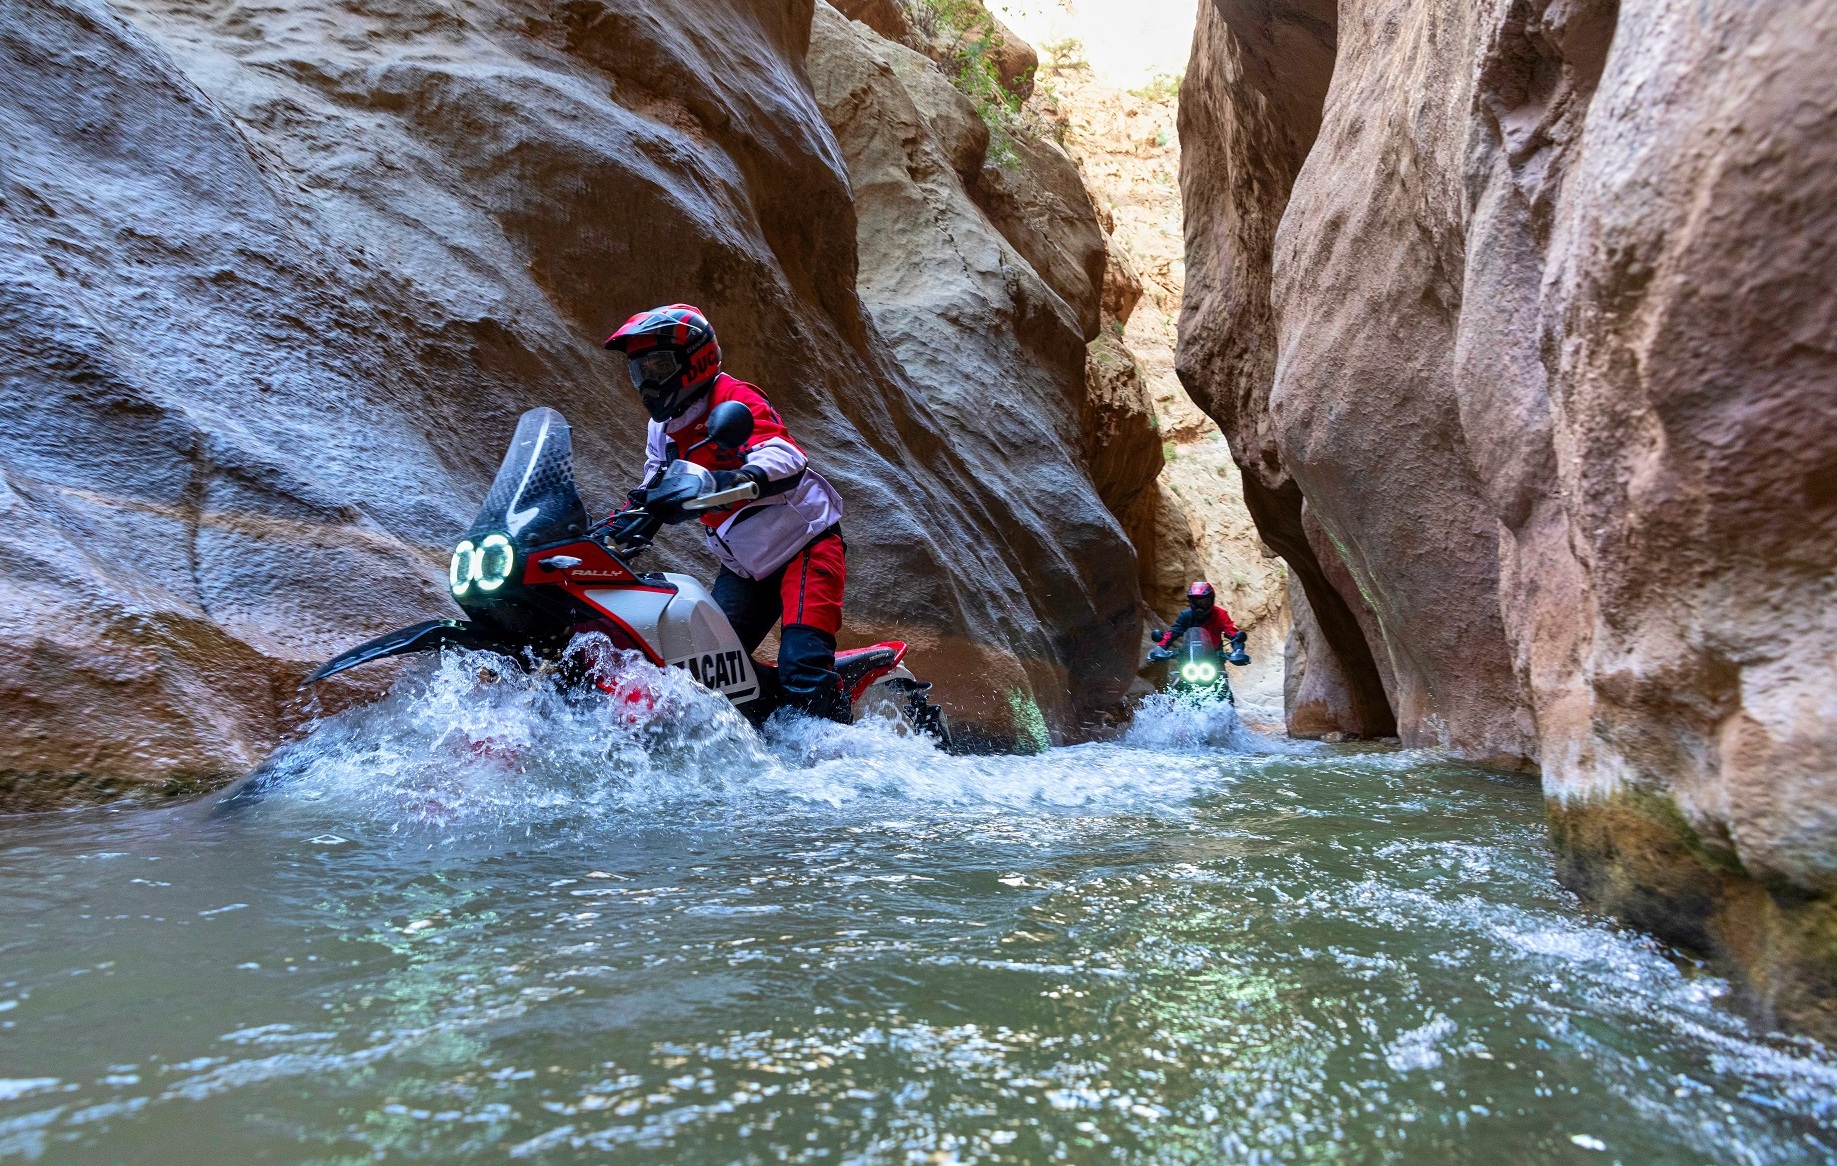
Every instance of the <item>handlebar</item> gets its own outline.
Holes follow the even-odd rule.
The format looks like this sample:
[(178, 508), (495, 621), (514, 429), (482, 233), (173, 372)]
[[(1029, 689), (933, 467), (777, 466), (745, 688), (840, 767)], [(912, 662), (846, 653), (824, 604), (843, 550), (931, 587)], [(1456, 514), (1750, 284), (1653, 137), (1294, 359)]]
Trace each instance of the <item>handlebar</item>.
[[(724, 490), (701, 495), (680, 504), (684, 511), (706, 511), (756, 499), (761, 494), (758, 485), (750, 480)], [(618, 519), (644, 516), (644, 507), (634, 507), (608, 516), (588, 529), (582, 537), (599, 541), (610, 532)], [(633, 555), (649, 549), (654, 532), (627, 542), (616, 541), (611, 548), (624, 555)]]
[(725, 506), (758, 498), (760, 493), (758, 484), (749, 480), (726, 490), (701, 495), (682, 504), (684, 509), (697, 511), (717, 509)]

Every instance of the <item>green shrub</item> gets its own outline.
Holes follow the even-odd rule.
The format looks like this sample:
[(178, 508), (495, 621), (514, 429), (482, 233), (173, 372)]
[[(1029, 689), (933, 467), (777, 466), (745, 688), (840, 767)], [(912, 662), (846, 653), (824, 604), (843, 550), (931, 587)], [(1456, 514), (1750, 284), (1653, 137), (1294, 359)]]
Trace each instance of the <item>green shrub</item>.
[(1049, 68), (1053, 73), (1086, 70), (1090, 68), (1087, 55), (1081, 41), (1075, 37), (1067, 37), (1040, 45), (1041, 51), (1050, 63)]
[(1177, 98), (1184, 74), (1184, 69), (1171, 73), (1157, 73), (1142, 87), (1130, 90), (1130, 94), (1147, 101), (1158, 102)]
[(1002, 86), (993, 53), (998, 33), (992, 15), (976, 0), (901, 0), (912, 26), (931, 44), (951, 46), (944, 60), (939, 62), (954, 86), (968, 97), (990, 132), (989, 161), (998, 165), (1014, 160), (1013, 137), (1019, 130), (1020, 100)]

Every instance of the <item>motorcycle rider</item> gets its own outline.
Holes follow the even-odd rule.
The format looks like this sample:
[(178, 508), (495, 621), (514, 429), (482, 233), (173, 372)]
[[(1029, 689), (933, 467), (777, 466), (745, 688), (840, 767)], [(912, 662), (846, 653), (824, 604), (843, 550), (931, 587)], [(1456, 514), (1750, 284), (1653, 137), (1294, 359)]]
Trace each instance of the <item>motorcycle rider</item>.
[[(712, 324), (696, 307), (672, 303), (633, 315), (608, 338), (604, 347), (626, 354), (632, 383), (650, 416), (643, 484), (627, 494), (633, 504), (642, 505), (672, 460), (680, 457), (713, 471), (718, 491), (750, 480), (759, 487), (759, 498), (717, 510), (693, 512), (665, 504), (646, 507), (653, 516), (673, 525), (699, 516), (709, 548), (722, 565), (711, 592), (750, 656), (780, 619), (783, 623), (777, 670), (785, 703), (809, 714), (847, 721), (848, 711), (834, 663), (846, 575), (845, 548), (839, 526), (844, 509), (838, 492), (808, 465), (806, 457), (761, 389), (722, 372), (721, 353)], [(754, 430), (746, 446), (733, 451), (704, 440), (711, 410), (729, 401), (743, 402), (753, 415)]]
[(1249, 662), (1243, 647), (1247, 634), (1237, 628), (1226, 610), (1216, 605), (1216, 593), (1211, 583), (1202, 580), (1193, 582), (1187, 590), (1188, 607), (1182, 610), (1171, 625), (1155, 638), (1160, 649), (1165, 652), (1191, 629), (1201, 628), (1209, 632), (1221, 646), (1227, 642), (1231, 644), (1230, 662), (1241, 665)]

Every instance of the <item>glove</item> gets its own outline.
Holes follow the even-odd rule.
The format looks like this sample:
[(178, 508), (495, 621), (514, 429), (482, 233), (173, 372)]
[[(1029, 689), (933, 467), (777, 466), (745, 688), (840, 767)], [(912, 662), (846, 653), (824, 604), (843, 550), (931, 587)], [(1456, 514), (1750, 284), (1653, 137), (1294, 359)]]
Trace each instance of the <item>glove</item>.
[(721, 492), (750, 481), (763, 492), (768, 480), (765, 472), (761, 467), (746, 465), (735, 471), (720, 470), (714, 472), (715, 492)]
[(1230, 642), (1238, 648), (1242, 648), (1247, 638), (1247, 631), (1240, 630), (1230, 637)]
[(690, 521), (696, 517), (696, 513), (684, 509), (684, 503), (692, 499), (693, 494), (687, 494), (673, 483), (669, 486), (657, 486), (645, 492), (644, 506), (650, 517), (668, 525), (675, 525)]

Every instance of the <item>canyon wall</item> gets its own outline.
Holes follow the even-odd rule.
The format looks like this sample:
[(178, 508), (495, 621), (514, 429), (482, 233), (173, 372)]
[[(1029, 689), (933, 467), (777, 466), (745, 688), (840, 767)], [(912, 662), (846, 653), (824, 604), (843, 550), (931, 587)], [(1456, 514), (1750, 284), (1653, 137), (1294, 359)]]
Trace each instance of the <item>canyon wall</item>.
[(1692, 950), (1724, 956), (1756, 1008), (1828, 1033), (1837, 1028), (1837, 606), (1837, 82), (1826, 64), (1837, 45), (1837, 13), (1825, 6), (1668, 0), (1417, 0), (1404, 4), (1206, 0), (1182, 97), (1188, 272), (1179, 369), (1230, 439), (1260, 531), (1288, 560), (1310, 612), (1298, 624), (1291, 717), (1366, 734), (1392, 715), (1405, 741), (1542, 770), (1563, 881), (1595, 903)]
[[(764, 387), (849, 504), (850, 579), (844, 642), (900, 634), (955, 716), (1000, 736), (1011, 692), (1034, 697), (1055, 729), (1066, 732), (1132, 682), (1140, 614), (1131, 549), (1085, 472), (1072, 373), (1088, 329), (1076, 306), (1010, 247), (977, 254), (1012, 290), (998, 319), (961, 317), (910, 344), (856, 285), (886, 267), (858, 248), (857, 183), (806, 72), (812, 0), (434, 4), (416, 0), (257, 5), (149, 0), (18, 0), (0, 21), (0, 234), (0, 505), (6, 515), (0, 597), (0, 810), (54, 806), (132, 791), (205, 789), (245, 772), (318, 709), (372, 696), (391, 670), (355, 671), (309, 701), (295, 686), (312, 665), (363, 638), (426, 617), (457, 614), (444, 593), (445, 548), (469, 520), (521, 411), (550, 404), (571, 419), (584, 494), (605, 505), (637, 475), (643, 419), (619, 366), (597, 344), (629, 312), (664, 301), (697, 302), (719, 327), (729, 370)], [(1091, 235), (1033, 216), (1024, 225), (1102, 277)], [(651, 564), (707, 572), (694, 538), (677, 531)], [(1055, 354), (1054, 371), (1012, 380), (1020, 350)], [(999, 386), (968, 383), (966, 370), (997, 372)], [(952, 359), (926, 368), (913, 344)]]
[[(1115, 465), (1131, 491), (1105, 501), (1118, 514), (1138, 552), (1143, 597), (1162, 625), (1184, 608), (1186, 587), (1195, 579), (1211, 579), (1222, 603), (1248, 635), (1251, 666), (1230, 671), (1241, 714), (1253, 719), (1273, 716), (1282, 704), (1285, 646), (1289, 633), (1288, 575), (1282, 562), (1259, 538), (1245, 505), (1243, 480), (1218, 425), (1195, 405), (1175, 373), (1176, 325), (1184, 284), (1176, 90), (1161, 77), (1130, 90), (1107, 84), (1085, 57), (1091, 48), (1076, 41), (1045, 40), (1056, 47), (1043, 61), (1035, 94), (1027, 107), (1074, 160), (1098, 204), (1111, 255), (1103, 304), (1104, 328), (1092, 346), (1086, 394), (1130, 402), (1128, 416), (1149, 430), (1126, 443), (1121, 433), (1099, 431), (1102, 448), (1093, 455), (1093, 469)], [(1107, 475), (1095, 472), (1101, 490)]]

